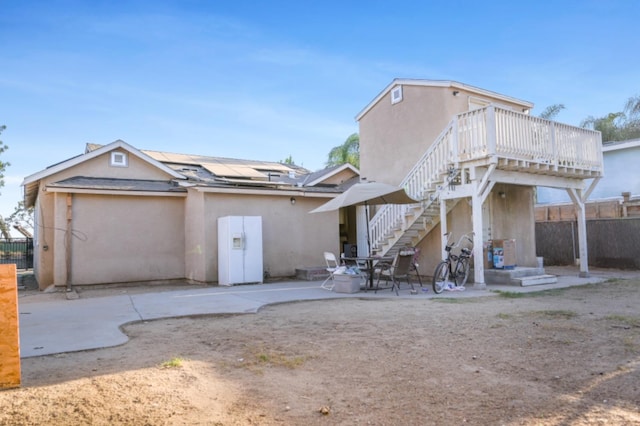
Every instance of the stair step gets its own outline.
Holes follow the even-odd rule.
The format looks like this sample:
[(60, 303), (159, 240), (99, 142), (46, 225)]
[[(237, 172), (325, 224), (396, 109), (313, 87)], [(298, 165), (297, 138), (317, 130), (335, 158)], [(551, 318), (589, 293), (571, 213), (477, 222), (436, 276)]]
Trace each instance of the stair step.
[[(513, 269), (485, 269), (484, 273), (485, 281), (489, 284), (498, 284), (515, 285), (515, 279), (531, 276), (545, 275), (544, 268), (530, 267), (516, 267)], [(520, 285), (518, 281), (518, 285)]]
[(557, 283), (557, 276), (553, 275), (545, 274), (544, 275), (528, 276), (524, 277), (514, 278), (516, 285), (525, 286), (530, 286), (548, 284), (552, 284)]

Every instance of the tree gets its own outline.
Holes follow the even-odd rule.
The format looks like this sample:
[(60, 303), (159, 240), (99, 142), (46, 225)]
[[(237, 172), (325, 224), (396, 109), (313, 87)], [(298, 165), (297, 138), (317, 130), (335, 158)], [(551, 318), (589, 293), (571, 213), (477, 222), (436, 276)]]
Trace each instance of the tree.
[(564, 109), (565, 109), (565, 105), (563, 104), (553, 104), (544, 109), (539, 115), (539, 117), (544, 119), (551, 120), (555, 120), (555, 119), (560, 112)]
[[(4, 172), (9, 165), (10, 167), (10, 163), (6, 162), (0, 161), (0, 188), (4, 186)], [(8, 148), (0, 139), (0, 154), (4, 153)], [(6, 128), (6, 126), (2, 125), (0, 125), (0, 135)]]
[(5, 223), (17, 229), (20, 228), (20, 232), (24, 235), (27, 236), (24, 231), (27, 231), (27, 233), (32, 234), (34, 229), (34, 219), (33, 215), (34, 211), (33, 207), (27, 208), (24, 207), (24, 201), (19, 201), (14, 211), (5, 221)]
[[(0, 234), (5, 238), (10, 239), (10, 232), (7, 224), (4, 219), (0, 215)], [(0, 188), (4, 186), (4, 172), (11, 163), (0, 161)], [(0, 140), (0, 155), (9, 148)], [(0, 124), (0, 135), (6, 128), (6, 126)]]
[(640, 95), (628, 98), (623, 111), (615, 112), (610, 113), (602, 117), (598, 117), (588, 116), (580, 125), (581, 127), (593, 129), (602, 132), (602, 142), (627, 140), (628, 139), (640, 138)]
[(288, 156), (288, 157), (281, 161), (280, 162), (280, 163), (288, 165), (295, 165), (295, 163), (291, 155)]
[(354, 133), (348, 137), (344, 143), (331, 149), (330, 153), (328, 155), (328, 159), (326, 165), (328, 167), (349, 163), (359, 169), (359, 133)]

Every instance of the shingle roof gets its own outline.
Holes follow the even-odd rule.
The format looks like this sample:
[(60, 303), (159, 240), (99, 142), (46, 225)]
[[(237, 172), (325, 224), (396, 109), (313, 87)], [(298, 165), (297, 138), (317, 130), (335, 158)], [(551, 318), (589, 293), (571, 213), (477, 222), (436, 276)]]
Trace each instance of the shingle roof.
[(49, 187), (83, 189), (108, 190), (131, 191), (158, 192), (186, 192), (185, 188), (178, 186), (177, 182), (167, 181), (129, 179), (102, 178), (77, 176), (53, 183), (49, 184)]
[(184, 154), (179, 154), (137, 149), (120, 140), (107, 145), (87, 144), (83, 154), (64, 161), (26, 178), (23, 183), (25, 187), (25, 203), (29, 206), (33, 205), (37, 196), (39, 183), (41, 179), (67, 169), (109, 151), (111, 149), (124, 149), (155, 166), (167, 172), (167, 180), (122, 179), (98, 177), (77, 176), (47, 184), (52, 190), (65, 188), (79, 190), (112, 191), (177, 192), (186, 192), (186, 186), (197, 186), (215, 188), (232, 188), (258, 190), (300, 190), (310, 193), (339, 193), (348, 187), (346, 182), (342, 185), (322, 185), (323, 176), (329, 177), (345, 166), (338, 166), (312, 173), (299, 166), (281, 163)]

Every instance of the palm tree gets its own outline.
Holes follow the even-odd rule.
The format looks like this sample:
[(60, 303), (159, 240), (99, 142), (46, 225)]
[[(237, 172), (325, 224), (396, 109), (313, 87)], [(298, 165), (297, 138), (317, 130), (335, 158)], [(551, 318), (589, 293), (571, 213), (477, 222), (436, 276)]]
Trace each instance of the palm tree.
[(539, 117), (544, 119), (551, 120), (555, 120), (555, 119), (561, 110), (565, 109), (565, 105), (563, 104), (553, 104), (544, 109), (539, 115)]
[(359, 133), (354, 133), (348, 137), (344, 143), (331, 149), (326, 165), (328, 167), (349, 163), (359, 169)]
[(623, 111), (611, 113), (599, 118), (591, 116), (582, 121), (581, 127), (590, 128), (601, 132), (603, 142), (626, 140), (640, 137), (640, 95), (636, 95), (628, 99), (626, 103)]

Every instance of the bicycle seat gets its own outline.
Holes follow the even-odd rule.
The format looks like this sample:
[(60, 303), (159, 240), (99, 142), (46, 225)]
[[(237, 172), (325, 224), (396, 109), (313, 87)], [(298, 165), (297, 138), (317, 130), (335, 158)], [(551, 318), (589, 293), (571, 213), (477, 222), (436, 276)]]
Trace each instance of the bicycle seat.
[(462, 248), (461, 252), (466, 255), (470, 255), (471, 254), (471, 250), (470, 249), (465, 247), (466, 248)]

